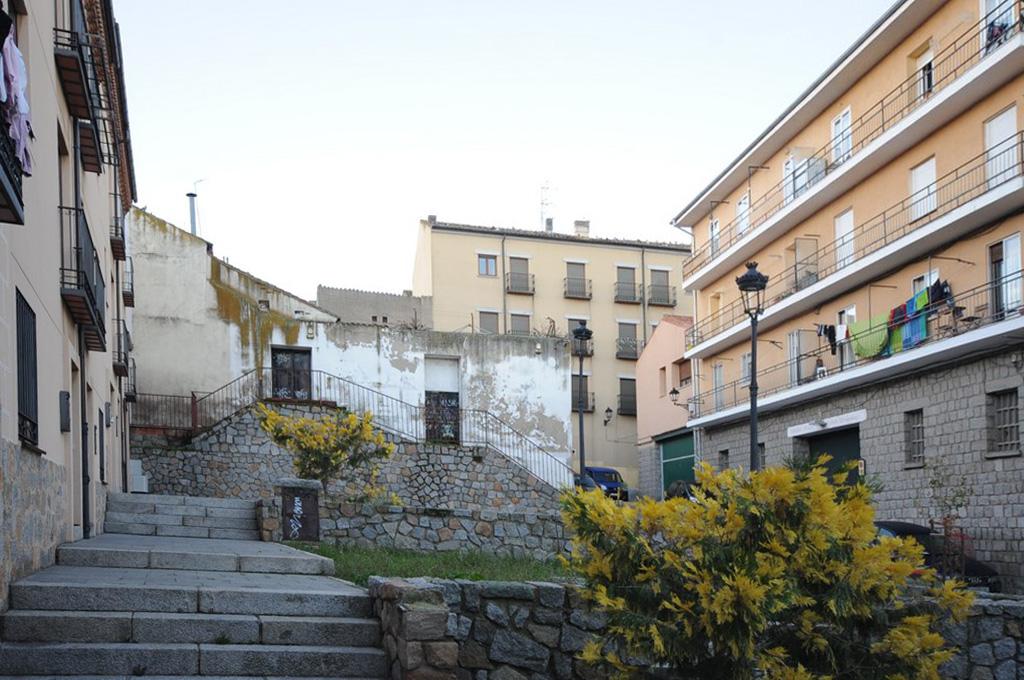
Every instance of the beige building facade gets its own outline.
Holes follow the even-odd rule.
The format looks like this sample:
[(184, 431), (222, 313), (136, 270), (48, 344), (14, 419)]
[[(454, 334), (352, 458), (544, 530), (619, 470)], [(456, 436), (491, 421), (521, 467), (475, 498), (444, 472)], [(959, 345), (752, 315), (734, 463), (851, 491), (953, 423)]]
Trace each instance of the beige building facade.
[[(573, 353), (573, 438), (578, 441), (578, 408), (581, 392), (585, 407), (583, 421), (587, 465), (615, 467), (632, 488), (640, 481), (636, 447), (636, 362), (655, 327), (665, 314), (688, 314), (690, 299), (679, 295), (682, 261), (690, 252), (682, 244), (591, 238), (587, 221), (576, 222), (573, 234), (484, 227), (445, 223), (431, 217), (420, 222), (414, 272), (413, 295), (432, 297), (435, 330), (569, 338), (579, 321), (585, 321), (595, 336), (589, 346), (580, 349), (567, 344), (566, 351)], [(580, 353), (584, 354), (582, 383), (578, 377)], [(574, 442), (573, 466), (578, 466)]]
[[(4, 1), (0, 29), (12, 18), (11, 38), (22, 55), (24, 100), (18, 101), (20, 86), (0, 105), (5, 121), (0, 134), (0, 340), (0, 610), (4, 609), (10, 581), (52, 563), (59, 543), (101, 532), (106, 494), (125, 488), (128, 475), (127, 424), (130, 409), (132, 364), (129, 315), (133, 297), (128, 244), (123, 229), (124, 206), (134, 200), (135, 192), (117, 25), (106, 0), (50, 2)], [(30, 169), (17, 151), (25, 140), (7, 132), (13, 124), (9, 108), (16, 103), (20, 116), (30, 116), (34, 138), (27, 140)]]
[[(827, 453), (838, 461), (859, 461), (861, 473), (879, 477), (886, 489), (877, 497), (881, 517), (928, 524), (940, 503), (932, 481), (946, 472), (973, 485), (974, 493), (963, 519), (976, 555), (997, 565), (1011, 582), (1024, 583), (1024, 507), (1012, 499), (1024, 492), (1019, 410), (1021, 345), (1024, 340), (1021, 269), (1024, 184), (1021, 129), (1024, 124), (1024, 43), (1019, 2), (1008, 0), (905, 1), (896, 4), (771, 126), (675, 217), (675, 224), (694, 233), (694, 257), (684, 265), (683, 286), (694, 296), (696, 321), (688, 336), (686, 355), (694, 368), (699, 454), (714, 465), (750, 467), (760, 458), (771, 465), (791, 456)], [(735, 282), (751, 260), (769, 279), (759, 331), (757, 370), (762, 439), (759, 453), (749, 451), (750, 327)]]

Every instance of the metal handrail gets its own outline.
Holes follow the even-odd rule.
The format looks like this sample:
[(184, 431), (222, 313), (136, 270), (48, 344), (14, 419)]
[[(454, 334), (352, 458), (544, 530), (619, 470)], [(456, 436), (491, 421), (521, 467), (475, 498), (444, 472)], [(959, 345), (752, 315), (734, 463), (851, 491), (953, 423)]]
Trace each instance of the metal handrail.
[(638, 358), (642, 351), (643, 347), (643, 341), (636, 338), (625, 338), (621, 337), (616, 339), (616, 357), (622, 359), (634, 359)]
[(592, 293), (591, 279), (587, 278), (567, 277), (564, 280), (564, 297), (575, 299), (591, 299)]
[[(785, 275), (771, 275), (765, 292), (766, 310), (794, 293), (815, 284), (872, 253), (946, 215), (964, 204), (1000, 187), (1024, 174), (1024, 132), (1019, 132), (993, 147), (1003, 149), (998, 154), (990, 156), (988, 151), (979, 154), (959, 167), (937, 179), (933, 190), (922, 196), (910, 196), (855, 227), (851, 236), (832, 240), (786, 269)], [(696, 323), (687, 333), (687, 349), (692, 348), (704, 340), (745, 321), (747, 317), (741, 298), (737, 298)]]
[[(208, 429), (259, 401), (270, 400), (322, 403), (359, 412), (370, 411), (374, 416), (374, 424), (382, 431), (399, 439), (414, 442), (428, 442), (425, 407), (409, 403), (341, 377), (318, 370), (281, 371), (285, 369), (264, 368), (250, 370), (209, 394), (182, 397), (138, 394), (140, 417), (133, 420), (137, 425), (155, 427), (160, 415), (151, 416), (144, 407), (148, 399), (154, 398), (175, 424), (167, 427), (190, 430), (195, 435)], [(500, 418), (487, 411), (472, 409), (459, 409), (459, 439), (456, 443), (466, 446), (485, 446), (506, 457), (544, 481), (557, 487), (572, 485), (572, 471), (565, 463)], [(294, 378), (286, 388), (275, 386), (274, 371), (282, 378)], [(188, 426), (182, 427), (184, 405), (187, 404)]]
[[(868, 145), (987, 56), (993, 49), (1020, 31), (1020, 11), (1017, 21), (1004, 25), (996, 22), (1019, 6), (1020, 0), (1005, 0), (937, 54), (933, 62), (930, 87), (923, 86), (921, 73), (916, 73), (902, 82), (852, 123), (842, 139), (832, 138), (812, 155), (799, 161), (801, 168), (790, 173), (751, 204), (743, 214), (737, 216), (720, 230), (717, 238), (708, 240), (683, 263), (683, 276), (687, 277), (710, 262), (721, 252), (771, 218), (827, 176), (833, 173)], [(841, 152), (837, 158), (832, 153), (837, 149)], [(994, 36), (993, 27), (1002, 29)]]
[(642, 302), (643, 298), (643, 284), (623, 281), (616, 281), (614, 284), (614, 298), (615, 302), (631, 304), (638, 304)]
[(647, 288), (648, 294), (648, 304), (652, 305), (671, 306), (675, 306), (677, 302), (677, 292), (675, 287), (671, 285), (657, 284), (649, 284)]
[[(1020, 287), (1024, 281), (1021, 269), (996, 280), (967, 290), (948, 299), (932, 303), (909, 319), (901, 321), (898, 327), (924, 314), (928, 329), (923, 339), (911, 348), (897, 351), (907, 351), (992, 324), (1024, 313), (1024, 304), (1008, 309), (995, 304), (1009, 284)], [(892, 326), (888, 323), (872, 326), (862, 331), (860, 335), (841, 340), (839, 350), (834, 356), (827, 342), (813, 351), (803, 352), (795, 359), (790, 359), (759, 370), (757, 376), (760, 398), (774, 394), (871, 363), (884, 362), (888, 355), (883, 352), (874, 357), (860, 358), (852, 355), (855, 340)], [(749, 378), (739, 378), (699, 394), (695, 399), (699, 416), (710, 415), (747, 402), (748, 398)]]
[(532, 273), (510, 272), (506, 272), (506, 292), (510, 293), (527, 294), (534, 294), (535, 290), (535, 278)]

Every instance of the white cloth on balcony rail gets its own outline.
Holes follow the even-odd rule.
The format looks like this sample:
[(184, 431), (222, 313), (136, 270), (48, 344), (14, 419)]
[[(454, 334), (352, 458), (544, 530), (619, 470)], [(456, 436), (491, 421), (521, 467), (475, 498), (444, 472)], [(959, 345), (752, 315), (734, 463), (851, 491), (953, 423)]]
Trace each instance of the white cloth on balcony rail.
[(14, 143), (16, 154), (26, 176), (31, 176), (32, 166), (29, 145), (30, 140), (33, 136), (31, 125), (29, 103), (26, 95), (27, 81), (27, 72), (22, 54), (14, 40), (13, 33), (9, 33), (4, 41), (2, 49), (2, 68), (5, 93), (3, 100), (3, 110), (5, 119), (8, 124), (8, 134)]

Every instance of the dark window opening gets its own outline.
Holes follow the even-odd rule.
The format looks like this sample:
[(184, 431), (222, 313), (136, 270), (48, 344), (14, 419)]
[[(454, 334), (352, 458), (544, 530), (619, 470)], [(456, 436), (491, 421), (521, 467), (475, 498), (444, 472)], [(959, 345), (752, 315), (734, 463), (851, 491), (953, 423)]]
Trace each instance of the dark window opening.
[(272, 392), (274, 398), (285, 399), (306, 400), (311, 399), (311, 354), (309, 349), (287, 348), (272, 348)]
[(18, 401), (18, 435), (21, 440), (32, 445), (38, 445), (38, 400), (36, 322), (34, 311), (18, 290), (16, 298)]

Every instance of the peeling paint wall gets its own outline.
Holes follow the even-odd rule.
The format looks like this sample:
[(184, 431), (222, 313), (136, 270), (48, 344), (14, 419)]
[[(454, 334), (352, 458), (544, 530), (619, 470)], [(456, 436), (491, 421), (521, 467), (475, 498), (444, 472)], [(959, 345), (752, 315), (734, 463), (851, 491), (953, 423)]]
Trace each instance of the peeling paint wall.
[(336, 375), (415, 405), (424, 404), (425, 358), (455, 358), (459, 359), (461, 407), (489, 411), (550, 452), (567, 457), (571, 450), (571, 392), (569, 348), (563, 338), (468, 334), (338, 322), (336, 316), (216, 258), (209, 243), (137, 209), (128, 221), (136, 248), (135, 271), (138, 306), (135, 311), (135, 337), (138, 390), (143, 393), (181, 395), (213, 391), (251, 369), (269, 366), (273, 346), (309, 347), (313, 369)]

